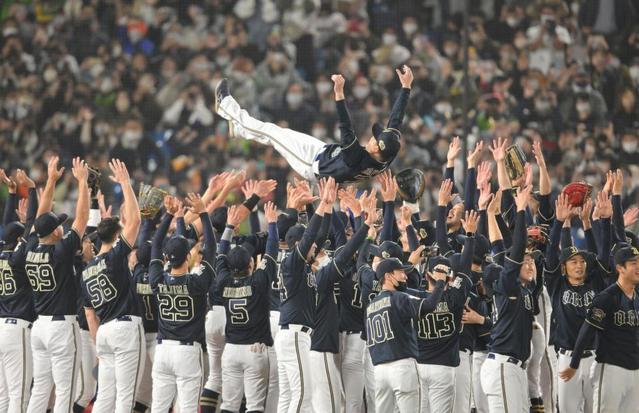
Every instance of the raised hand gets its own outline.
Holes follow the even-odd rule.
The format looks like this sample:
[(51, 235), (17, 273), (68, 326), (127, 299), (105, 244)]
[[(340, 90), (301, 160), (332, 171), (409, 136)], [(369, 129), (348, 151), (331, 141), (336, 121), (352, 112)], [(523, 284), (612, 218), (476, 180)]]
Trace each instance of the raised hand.
[(561, 193), (556, 200), (555, 205), (556, 219), (563, 222), (570, 218), (573, 212), (573, 209), (569, 203), (567, 195)]
[(438, 206), (446, 206), (451, 201), (452, 197), (452, 190), (453, 184), (450, 179), (447, 179), (442, 182), (438, 196)]
[(109, 163), (109, 167), (112, 173), (110, 177), (111, 180), (121, 185), (125, 185), (130, 184), (130, 179), (128, 170), (126, 166), (123, 162), (118, 159), (112, 159)]
[(623, 187), (623, 182), (624, 178), (623, 173), (621, 169), (617, 169), (613, 174), (612, 189), (612, 194), (615, 195), (621, 195)]
[(492, 165), (489, 161), (485, 161), (480, 163), (477, 169), (477, 186), (481, 188), (485, 184), (490, 182), (492, 178)]
[(584, 204), (579, 212), (580, 218), (584, 226), (590, 227), (591, 215), (592, 210), (594, 205), (592, 200), (589, 196), (585, 201)]
[(407, 226), (411, 224), (411, 208), (405, 205), (400, 208), (400, 214), (399, 218), (397, 222), (399, 228), (402, 232), (406, 230)]
[(377, 220), (376, 197), (376, 191), (372, 190), (370, 194), (364, 199), (363, 209), (366, 215), (365, 222), (369, 227), (373, 227)]
[(597, 194), (596, 204), (598, 212), (598, 216), (605, 219), (611, 217), (613, 213), (613, 209), (611, 200), (607, 193), (602, 191)]
[(501, 208), (502, 190), (500, 189), (499, 188), (490, 201), (487, 208), (487, 213), (494, 215), (497, 215), (501, 213)]
[(534, 157), (535, 157), (536, 162), (540, 168), (546, 168), (546, 165), (545, 160), (541, 146), (541, 141), (538, 140), (533, 142), (533, 149), (532, 147)]
[(527, 207), (532, 189), (532, 185), (529, 185), (519, 189), (515, 197), (515, 203), (518, 211), (524, 211)]
[(48, 175), (48, 179), (52, 180), (53, 182), (57, 182), (61, 178), (65, 170), (64, 166), (58, 169), (59, 156), (53, 156), (48, 163), (47, 171)]
[(98, 205), (100, 210), (101, 218), (104, 219), (108, 218), (112, 216), (112, 206), (110, 205), (106, 207), (104, 194), (99, 189), (96, 196), (96, 197), (98, 201)]
[(495, 161), (499, 162), (504, 160), (507, 146), (507, 140), (503, 138), (499, 137), (497, 140), (493, 140), (489, 148), (492, 154)]
[(411, 68), (406, 65), (402, 65), (402, 70), (396, 68), (396, 72), (399, 78), (402, 88), (409, 88), (410, 90), (414, 77)]
[(187, 203), (189, 211), (199, 216), (201, 213), (206, 211), (206, 207), (203, 201), (201, 195), (193, 193), (189, 193), (185, 201)]
[(614, 172), (609, 170), (606, 174), (606, 181), (604, 187), (602, 191), (607, 193), (608, 195), (612, 189), (612, 186), (614, 178)]
[(17, 169), (16, 176), (16, 184), (19, 186), (25, 186), (29, 188), (35, 188), (35, 182), (29, 178), (25, 171), (21, 169)]
[(77, 157), (72, 160), (72, 173), (78, 182), (86, 182), (88, 178), (88, 165), (81, 158)]
[(232, 205), (228, 210), (227, 219), (227, 224), (236, 227), (241, 223), (243, 219), (243, 215), (240, 206), (236, 205)]
[(383, 202), (391, 202), (395, 200), (397, 195), (398, 187), (396, 182), (390, 170), (385, 170), (382, 174), (378, 175), (377, 179), (380, 184), (381, 188), (380, 190)]
[(17, 189), (17, 185), (15, 181), (6, 175), (5, 171), (2, 169), (0, 169), (0, 180), (7, 185), (10, 194), (11, 193), (16, 193)]
[(461, 219), (462, 226), (466, 233), (473, 233), (473, 234), (477, 231), (479, 219), (479, 215), (475, 210), (470, 210), (465, 212), (465, 217)]
[(475, 168), (481, 158), (482, 153), (483, 149), (483, 141), (480, 140), (475, 146), (474, 150), (470, 150), (469, 149), (467, 158), (468, 168)]
[(448, 151), (447, 154), (447, 162), (449, 167), (453, 166), (455, 160), (461, 151), (461, 144), (460, 139), (458, 136), (453, 138), (449, 145)]
[(478, 209), (481, 211), (486, 209), (491, 200), (493, 195), (490, 191), (490, 185), (487, 181), (486, 183), (479, 187), (480, 192), (478, 202)]
[(277, 222), (277, 209), (274, 203), (270, 201), (266, 203), (264, 207), (265, 217), (268, 224), (275, 223)]
[(177, 214), (178, 210), (180, 206), (179, 202), (175, 197), (168, 195), (164, 197), (164, 206), (167, 213), (174, 216)]
[(420, 245), (412, 252), (411, 253), (408, 259), (408, 263), (409, 262), (413, 265), (418, 265), (423, 258), (422, 254), (426, 247), (424, 245)]
[(243, 170), (241, 171), (237, 171), (233, 172), (227, 180), (226, 179), (225, 187), (229, 189), (234, 189), (241, 186), (244, 181), (245, 181), (246, 177), (246, 172), (247, 171)]
[(321, 199), (324, 204), (329, 206), (333, 204), (337, 197), (337, 185), (333, 177), (329, 177), (329, 178), (325, 180), (322, 190), (321, 195)]
[(624, 220), (624, 227), (628, 227), (632, 226), (638, 221), (639, 217), (639, 208), (635, 207), (631, 207), (625, 211), (623, 216)]
[(344, 97), (344, 89), (345, 81), (344, 77), (340, 74), (333, 74), (331, 77), (331, 81), (333, 81), (334, 85), (334, 91), (336, 100), (343, 99)]
[(184, 202), (177, 198), (178, 197), (174, 198), (174, 201), (176, 205), (176, 211), (174, 215), (175, 218), (184, 218), (185, 214), (185, 211)]
[(18, 207), (15, 211), (18, 217), (19, 221), (20, 222), (24, 224), (25, 222), (26, 224), (26, 219), (28, 204), (28, 199), (26, 198), (21, 198), (18, 203)]
[(212, 176), (209, 180), (208, 187), (208, 191), (212, 194), (219, 192), (224, 186), (227, 179), (231, 176), (231, 172), (223, 172)]
[(359, 201), (355, 198), (354, 193), (348, 190), (342, 189), (338, 191), (338, 197), (341, 201), (340, 203), (343, 209), (350, 209), (354, 216), (361, 216), (362, 208)]
[(524, 177), (523, 175), (524, 181), (524, 186), (532, 186), (533, 180), (532, 166), (530, 163), (526, 162), (524, 166)]
[(255, 189), (255, 194), (262, 198), (267, 196), (274, 191), (277, 186), (277, 181), (270, 179), (272, 180), (261, 180), (257, 182)]

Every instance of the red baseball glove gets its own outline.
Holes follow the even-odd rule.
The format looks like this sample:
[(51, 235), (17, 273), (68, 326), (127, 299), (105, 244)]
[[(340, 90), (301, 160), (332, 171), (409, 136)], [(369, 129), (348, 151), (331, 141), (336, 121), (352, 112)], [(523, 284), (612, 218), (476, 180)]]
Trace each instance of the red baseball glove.
[(567, 185), (563, 188), (562, 193), (568, 196), (568, 201), (572, 207), (581, 207), (585, 202), (587, 198), (591, 196), (592, 190), (592, 185), (582, 181), (583, 182), (574, 182)]

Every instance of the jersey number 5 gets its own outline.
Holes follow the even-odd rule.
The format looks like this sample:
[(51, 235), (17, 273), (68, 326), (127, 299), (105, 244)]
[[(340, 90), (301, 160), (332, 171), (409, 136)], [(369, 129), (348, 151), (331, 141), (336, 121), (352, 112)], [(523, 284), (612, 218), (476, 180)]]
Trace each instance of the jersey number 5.
[(26, 272), (33, 290), (37, 292), (46, 292), (53, 291), (56, 286), (56, 282), (53, 269), (50, 264), (27, 264), (25, 267)]
[(231, 313), (230, 319), (232, 324), (237, 325), (242, 325), (248, 323), (249, 319), (249, 315), (246, 308), (247, 302), (247, 298), (241, 299), (230, 299), (228, 303), (229, 312)]

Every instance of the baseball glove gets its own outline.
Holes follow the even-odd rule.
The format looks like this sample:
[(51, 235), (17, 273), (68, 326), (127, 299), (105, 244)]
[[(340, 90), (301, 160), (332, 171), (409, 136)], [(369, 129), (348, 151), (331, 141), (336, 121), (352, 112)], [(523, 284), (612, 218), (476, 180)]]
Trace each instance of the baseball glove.
[(423, 194), (425, 186), (424, 175), (422, 171), (418, 169), (405, 169), (397, 174), (395, 178), (397, 183), (399, 193), (402, 199), (410, 203), (415, 203)]
[(542, 226), (538, 225), (534, 225), (527, 228), (527, 236), (529, 241), (545, 244), (548, 239), (548, 235), (546, 229)]
[(523, 151), (516, 145), (512, 145), (506, 149), (505, 162), (506, 169), (509, 177), (512, 182), (518, 179), (523, 176), (525, 172), (524, 167), (526, 163), (526, 157)]
[(582, 181), (578, 182), (574, 182), (567, 185), (562, 189), (562, 194), (567, 195), (569, 204), (573, 207), (581, 207), (585, 202), (587, 198), (591, 196), (592, 190), (592, 185)]
[(151, 218), (155, 216), (163, 205), (164, 199), (168, 193), (164, 190), (141, 183), (138, 199), (141, 215), (144, 218)]
[(97, 169), (92, 167), (88, 167), (88, 180), (87, 180), (91, 195), (92, 199), (96, 197), (101, 185), (101, 172)]

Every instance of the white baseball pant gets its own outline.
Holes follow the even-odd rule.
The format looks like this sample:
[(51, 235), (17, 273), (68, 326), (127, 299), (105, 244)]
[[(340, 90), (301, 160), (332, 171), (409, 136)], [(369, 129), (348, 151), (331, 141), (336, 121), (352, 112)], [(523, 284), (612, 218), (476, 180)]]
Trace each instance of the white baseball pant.
[(630, 370), (615, 365), (603, 363), (595, 363), (593, 370), (594, 394), (593, 411), (599, 413), (635, 413), (639, 404), (639, 391), (637, 391), (637, 383), (639, 383), (639, 370)]
[(541, 361), (540, 378), (540, 387), (546, 413), (547, 412), (556, 412), (557, 388), (557, 382), (556, 365), (557, 359), (554, 351), (554, 347), (549, 345), (550, 329), (550, 319), (552, 311), (551, 301), (545, 285), (538, 299), (538, 303), (540, 310), (539, 314), (535, 316), (535, 320), (541, 325), (545, 335), (545, 350)]
[(275, 343), (278, 363), (279, 383), (279, 390), (278, 413), (311, 413), (312, 383), (312, 373), (310, 367), (310, 355), (311, 337), (309, 333), (301, 331), (302, 325), (289, 325), (289, 329), (282, 329), (278, 334)]
[(150, 408), (152, 401), (152, 370), (155, 347), (157, 343), (157, 333), (145, 333), (145, 340), (146, 354), (143, 373), (141, 373), (141, 377), (136, 396), (136, 401)]
[(470, 412), (471, 406), (472, 392), (473, 362), (472, 364), (473, 354), (469, 351), (460, 351), (460, 365), (455, 368), (454, 400), (453, 407), (453, 412), (458, 413), (466, 413)]
[(364, 373), (363, 360), (363, 354), (365, 350), (365, 343), (361, 338), (359, 333), (348, 334), (344, 331), (341, 335), (341, 375), (344, 391), (344, 397), (345, 413), (361, 413), (363, 409)]
[(128, 316), (128, 320), (120, 321), (116, 319), (100, 325), (96, 337), (96, 350), (99, 362), (98, 377), (98, 392), (92, 413), (109, 413), (113, 412), (120, 413), (130, 412), (133, 408), (135, 403), (136, 389), (140, 382), (146, 357), (146, 347), (141, 318), (136, 316)]
[[(592, 377), (592, 370), (595, 359), (594, 355), (589, 357), (581, 359), (580, 365), (575, 375), (570, 381), (566, 382), (560, 379), (558, 381), (558, 401), (559, 411), (569, 413), (575, 412), (591, 413), (593, 410), (593, 391), (594, 387)], [(558, 354), (558, 371), (562, 371), (567, 368), (570, 364), (572, 353), (568, 351), (563, 354)]]
[(81, 358), (80, 330), (75, 315), (59, 316), (47, 316), (41, 315), (33, 324), (31, 339), (33, 362), (34, 383), (27, 411), (29, 413), (42, 413), (46, 411), (54, 384), (55, 386), (55, 401), (53, 413), (71, 412), (75, 396), (75, 384)]
[(420, 375), (418, 372), (418, 365), (414, 359), (410, 358), (381, 364), (374, 366), (375, 376), (375, 407), (377, 412), (391, 412), (398, 411), (401, 413), (413, 413), (422, 411), (420, 402), (423, 385), (420, 382)]
[(0, 412), (17, 413), (22, 413), (26, 410), (29, 398), (32, 377), (31, 322), (15, 318), (0, 318)]
[(163, 340), (156, 346), (152, 372), (153, 386), (151, 413), (166, 413), (173, 405), (174, 398), (176, 401), (175, 406), (181, 413), (197, 413), (199, 400), (203, 383), (203, 353), (199, 342), (191, 345), (182, 345), (179, 341), (169, 340)]
[(487, 351), (473, 351), (472, 382), (472, 394), (473, 396), (472, 401), (477, 413), (488, 413), (488, 402), (481, 385), (481, 370), (488, 353)]
[(538, 398), (542, 396), (540, 382), (540, 373), (542, 360), (546, 351), (546, 341), (543, 329), (540, 324), (534, 321), (533, 326), (531, 344), (531, 354), (527, 364), (528, 392), (528, 398)]
[(364, 379), (365, 394), (366, 410), (367, 413), (375, 413), (376, 403), (376, 390), (375, 369), (372, 362), (369, 349), (364, 348), (363, 355)]
[(209, 369), (209, 375), (204, 387), (207, 389), (212, 390), (220, 394), (222, 393), (222, 370), (221, 361), (225, 343), (225, 329), (226, 319), (225, 308), (222, 306), (213, 306), (206, 316), (205, 326), (207, 350)]
[(250, 116), (246, 110), (242, 109), (232, 96), (227, 96), (220, 103), (217, 114), (231, 122), (230, 129), (231, 136), (257, 141), (262, 144), (273, 146), (287, 161), (292, 168), (305, 179), (315, 181), (314, 161), (317, 155), (324, 149), (325, 145), (322, 141), (306, 134), (282, 127), (272, 123), (264, 122)]
[(74, 403), (80, 406), (85, 407), (89, 404), (95, 395), (97, 382), (93, 372), (97, 364), (97, 358), (95, 345), (89, 331), (80, 329), (81, 351), (81, 362), (78, 377), (76, 383), (76, 398)]
[(222, 358), (222, 402), (221, 409), (235, 412), (239, 411), (243, 396), (246, 395), (246, 411), (263, 411), (268, 389), (269, 359), (267, 346), (260, 343), (249, 345), (242, 345), (226, 343)]
[(421, 413), (452, 412), (455, 393), (454, 389), (455, 383), (455, 367), (427, 364), (417, 364), (421, 383)]
[(310, 363), (313, 376), (312, 404), (314, 413), (341, 413), (344, 399), (343, 389), (339, 370), (336, 361), (337, 354), (333, 353), (310, 351)]
[[(274, 346), (268, 347), (269, 368), (268, 391), (264, 409), (265, 413), (276, 413), (278, 405), (279, 386), (278, 375), (278, 367), (276, 351)], [(280, 329), (279, 325), (280, 313), (279, 311), (270, 311), (270, 321), (271, 333), (273, 340), (275, 340)]]
[(530, 402), (528, 398), (528, 390), (526, 370), (515, 364), (506, 361), (509, 357), (504, 355), (496, 354), (495, 359), (487, 358), (483, 364), (481, 374), (481, 384), (488, 401), (489, 413), (521, 413), (529, 411)]

